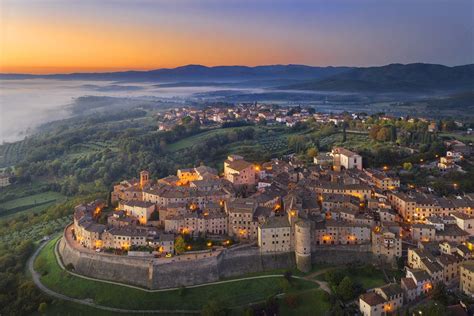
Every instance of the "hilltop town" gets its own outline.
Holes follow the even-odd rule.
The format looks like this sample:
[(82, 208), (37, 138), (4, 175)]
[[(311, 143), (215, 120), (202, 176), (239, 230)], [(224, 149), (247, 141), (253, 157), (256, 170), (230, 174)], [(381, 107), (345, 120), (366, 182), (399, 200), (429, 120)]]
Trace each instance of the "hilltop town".
[(261, 255), (276, 253), (294, 253), (298, 269), (306, 273), (311, 269), (312, 251), (326, 247), (365, 249), (370, 252), (375, 260), (395, 265), (405, 257), (405, 275), (399, 283), (390, 283), (360, 296), (359, 303), (361, 313), (365, 315), (379, 315), (383, 312), (392, 312), (428, 293), (439, 283), (458, 287), (468, 295), (474, 295), (474, 265), (472, 260), (474, 227), (474, 194), (439, 196), (413, 188), (402, 189), (398, 176), (387, 167), (364, 169), (362, 156), (345, 148), (335, 147), (331, 152), (318, 154), (312, 164), (306, 164), (293, 157), (272, 160), (259, 164), (247, 161), (240, 155), (230, 155), (224, 162), (223, 173), (203, 165), (187, 169), (179, 169), (176, 174), (160, 179), (151, 179), (147, 171), (140, 172), (139, 178), (124, 180), (115, 185), (109, 201), (96, 201), (75, 207), (73, 224), (65, 233), (85, 250), (151, 258), (172, 262), (177, 258), (193, 254), (210, 255), (244, 246), (257, 247)]

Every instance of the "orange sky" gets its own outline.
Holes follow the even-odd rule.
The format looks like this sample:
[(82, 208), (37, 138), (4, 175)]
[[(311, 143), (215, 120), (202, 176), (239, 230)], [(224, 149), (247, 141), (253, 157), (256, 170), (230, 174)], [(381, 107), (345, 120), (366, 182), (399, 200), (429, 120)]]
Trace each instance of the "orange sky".
[(133, 69), (139, 70), (181, 66), (186, 64), (221, 65), (244, 65), (287, 64), (367, 66), (394, 63), (426, 62), (453, 65), (472, 63), (474, 58), (474, 21), (472, 17), (474, 0), (445, 1), (441, 0), (356, 0), (159, 0), (0, 0), (0, 72), (39, 73), (110, 71)]

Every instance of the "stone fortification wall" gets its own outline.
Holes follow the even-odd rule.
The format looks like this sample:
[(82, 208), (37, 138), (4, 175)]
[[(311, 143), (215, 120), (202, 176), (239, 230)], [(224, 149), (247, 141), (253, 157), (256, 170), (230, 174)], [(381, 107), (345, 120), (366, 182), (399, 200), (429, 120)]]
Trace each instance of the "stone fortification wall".
[(242, 247), (226, 250), (219, 254), (192, 260), (176, 260), (172, 262), (165, 263), (161, 260), (123, 256), (90, 252), (70, 244), (66, 238), (61, 238), (58, 250), (64, 265), (73, 264), (76, 273), (91, 277), (139, 286), (151, 289), (158, 289), (171, 288), (213, 282), (225, 278), (274, 269), (294, 268), (294, 253), (282, 253), (267, 255), (261, 255), (257, 247)]
[[(92, 252), (70, 244), (66, 238), (61, 238), (58, 249), (64, 265), (73, 264), (76, 273), (91, 277), (124, 283), (151, 289), (159, 289), (180, 287), (212, 282), (226, 278), (275, 269), (286, 269), (295, 268), (295, 252), (268, 254), (262, 255), (257, 247), (247, 246), (241, 246), (218, 253), (198, 254), (199, 259), (191, 259), (193, 255), (180, 257), (175, 257), (173, 262), (148, 258), (131, 257)], [(313, 249), (311, 258), (313, 263), (343, 264), (352, 262), (356, 259), (361, 262), (373, 262), (373, 257), (370, 251), (370, 245), (360, 245), (358, 246), (323, 246)]]
[(341, 264), (363, 262), (369, 263), (374, 262), (375, 259), (371, 251), (370, 244), (365, 244), (361, 245), (353, 245), (347, 246), (343, 245), (333, 246), (325, 246), (313, 247), (312, 252), (312, 263), (327, 263), (336, 265)]

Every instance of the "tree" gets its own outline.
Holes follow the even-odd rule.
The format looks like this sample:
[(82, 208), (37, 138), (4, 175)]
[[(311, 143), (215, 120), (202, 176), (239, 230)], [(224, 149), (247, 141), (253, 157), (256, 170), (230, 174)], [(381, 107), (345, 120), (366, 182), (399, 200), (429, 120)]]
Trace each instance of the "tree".
[(316, 148), (312, 147), (307, 150), (306, 154), (309, 158), (313, 158), (317, 156), (318, 152)]
[(47, 308), (47, 303), (43, 302), (41, 303), (40, 304), (38, 308), (38, 312), (42, 314), (44, 314), (46, 312)]
[(331, 270), (327, 272), (326, 272), (324, 276), (326, 281), (332, 286), (338, 286), (338, 285), (342, 280), (344, 278), (344, 274), (341, 271), (337, 270)]
[(397, 140), (397, 130), (396, 126), (392, 125), (391, 128), (391, 140), (392, 142), (396, 142)]
[(444, 305), (447, 305), (449, 297), (448, 299), (448, 297), (446, 287), (444, 283), (442, 282), (438, 282), (434, 287), (432, 291), (432, 299)]
[(343, 136), (342, 141), (343, 143), (346, 142), (347, 138), (346, 127), (345, 123), (343, 126)]
[(175, 240), (174, 247), (176, 253), (179, 254), (183, 253), (185, 250), (186, 245), (184, 239), (180, 234)]
[(150, 215), (150, 217), (149, 220), (151, 221), (155, 221), (159, 220), (159, 212), (157, 210), (153, 211)]
[(337, 288), (337, 292), (340, 297), (345, 301), (347, 301), (353, 298), (354, 298), (355, 294), (354, 288), (354, 284), (350, 277), (346, 275), (339, 284)]

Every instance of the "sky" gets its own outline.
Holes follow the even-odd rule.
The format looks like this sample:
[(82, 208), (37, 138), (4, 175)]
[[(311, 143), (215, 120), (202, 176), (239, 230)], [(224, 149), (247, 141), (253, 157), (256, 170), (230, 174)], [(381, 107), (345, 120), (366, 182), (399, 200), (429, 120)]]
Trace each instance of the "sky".
[(421, 62), (454, 65), (474, 63), (474, 0), (198, 0), (0, 0), (0, 73), (35, 73), (96, 72), (134, 69), (139, 70), (176, 67), (189, 64), (216, 65), (238, 65), (303, 64), (319, 66), (373, 66), (395, 63)]

